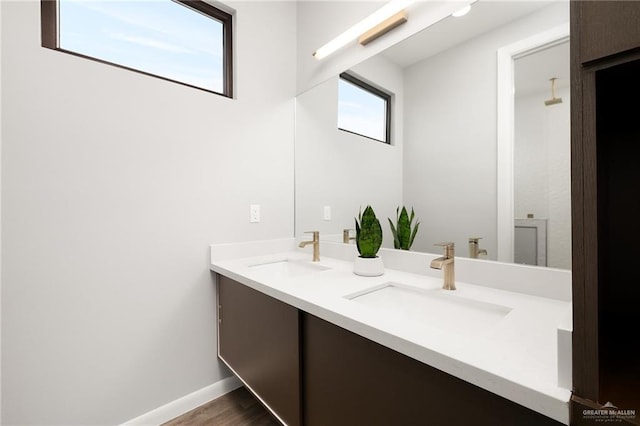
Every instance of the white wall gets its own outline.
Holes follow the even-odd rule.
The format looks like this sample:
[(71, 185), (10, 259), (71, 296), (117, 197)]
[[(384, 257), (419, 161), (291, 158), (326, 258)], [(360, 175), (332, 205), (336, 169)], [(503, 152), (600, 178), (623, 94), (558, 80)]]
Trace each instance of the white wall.
[[(383, 247), (393, 247), (393, 240), (387, 218), (395, 219), (395, 209), (402, 201), (402, 129), (403, 99), (402, 69), (380, 57), (374, 57), (353, 68), (352, 72), (366, 81), (392, 93), (392, 122), (391, 145), (339, 130), (337, 126), (338, 106), (338, 77), (333, 78), (298, 96), (296, 103), (296, 151), (295, 156), (296, 178), (296, 236), (302, 236), (305, 231), (319, 230), (321, 239), (341, 239), (342, 229), (355, 229), (354, 219), (361, 207), (371, 204), (383, 228)], [(323, 206), (331, 206), (333, 218), (329, 221), (323, 220)]]
[(413, 248), (418, 251), (435, 252), (434, 243), (441, 241), (454, 241), (460, 256), (468, 256), (468, 237), (483, 237), (481, 247), (488, 249), (488, 259), (496, 259), (496, 136), (496, 92), (496, 53), (499, 48), (544, 30), (568, 21), (568, 5), (561, 4), (548, 7), (418, 63), (405, 69), (405, 111), (404, 204), (413, 205), (423, 220)]
[[(0, 101), (0, 243), (2, 240), (2, 198), (1, 194), (2, 182), (2, 102)], [(2, 365), (2, 317), (1, 313), (2, 299), (2, 244), (0, 244), (0, 366)], [(0, 4), (0, 100), (2, 99), (2, 35), (3, 31), (2, 28), (2, 7)], [(0, 367), (0, 423), (2, 422), (2, 370)]]
[[(14, 425), (97, 425), (118, 424), (213, 383), (230, 374), (216, 359), (215, 288), (208, 266), (209, 244), (291, 236), (293, 231), (293, 163), (295, 78), (296, 6), (293, 2), (229, 2), (236, 11), (236, 65), (237, 99), (233, 100), (40, 47), (40, 1), (2, 2), (2, 423)], [(262, 204), (262, 223), (250, 225), (248, 218), (250, 203)]]
[(544, 101), (550, 97), (549, 91), (515, 98), (514, 167), (514, 213), (516, 219), (523, 219), (530, 213), (539, 219), (547, 219), (547, 266), (566, 269), (571, 269), (571, 243), (570, 142), (570, 95), (568, 87), (556, 90), (556, 96), (563, 98), (563, 103), (545, 107)]

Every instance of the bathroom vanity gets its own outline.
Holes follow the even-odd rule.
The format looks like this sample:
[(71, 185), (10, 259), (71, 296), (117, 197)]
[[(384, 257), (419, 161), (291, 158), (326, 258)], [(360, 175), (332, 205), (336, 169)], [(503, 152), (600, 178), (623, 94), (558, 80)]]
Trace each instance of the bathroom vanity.
[(453, 425), (484, 424), (548, 425), (569, 423), (571, 361), (571, 309), (570, 272), (470, 259), (456, 259), (456, 291), (442, 290), (442, 272), (428, 268), (435, 255), (381, 249), (386, 271), (381, 277), (361, 277), (352, 273), (355, 245), (321, 242), (319, 262), (312, 262), (311, 250), (298, 248), (294, 239), (211, 246), (211, 270), (216, 272), (218, 297), (218, 356), (283, 423), (290, 425), (416, 424), (420, 422)]

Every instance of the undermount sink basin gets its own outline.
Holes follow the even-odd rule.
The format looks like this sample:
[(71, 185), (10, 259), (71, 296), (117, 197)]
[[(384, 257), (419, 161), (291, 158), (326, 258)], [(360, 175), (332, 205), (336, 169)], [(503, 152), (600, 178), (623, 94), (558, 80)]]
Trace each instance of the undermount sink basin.
[(388, 282), (344, 297), (348, 299), (375, 309), (381, 315), (385, 315), (391, 319), (411, 320), (439, 330), (464, 335), (472, 335), (483, 331), (496, 324), (512, 310), (508, 307), (458, 296), (455, 292), (439, 289), (423, 289), (395, 282)]
[(328, 270), (328, 267), (309, 261), (285, 259), (281, 260), (273, 261), (258, 264), (250, 265), (249, 268), (251, 271), (276, 277), (293, 277), (321, 271)]

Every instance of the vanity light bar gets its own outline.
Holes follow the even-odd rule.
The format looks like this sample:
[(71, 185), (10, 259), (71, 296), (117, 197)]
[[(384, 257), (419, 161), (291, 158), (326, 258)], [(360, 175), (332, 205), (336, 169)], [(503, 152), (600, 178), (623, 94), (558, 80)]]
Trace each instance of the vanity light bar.
[(332, 40), (315, 51), (312, 55), (317, 59), (321, 59), (329, 55), (385, 21), (389, 18), (392, 17), (414, 2), (414, 0), (393, 0), (375, 12), (359, 22)]

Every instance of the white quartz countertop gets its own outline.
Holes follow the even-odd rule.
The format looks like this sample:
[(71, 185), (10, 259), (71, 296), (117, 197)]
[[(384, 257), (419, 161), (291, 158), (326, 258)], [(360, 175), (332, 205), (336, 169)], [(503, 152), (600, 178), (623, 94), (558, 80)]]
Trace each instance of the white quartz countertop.
[[(511, 291), (470, 282), (463, 276), (456, 283), (457, 291), (442, 291), (442, 271), (428, 270), (430, 259), (436, 256), (411, 254), (417, 262), (424, 261), (425, 274), (386, 267), (384, 275), (377, 277), (363, 277), (353, 274), (353, 262), (348, 260), (354, 248), (334, 243), (321, 243), (321, 261), (312, 263), (327, 269), (294, 275), (262, 270), (253, 266), (286, 260), (311, 264), (311, 246), (300, 250), (292, 240), (275, 240), (273, 245), (263, 242), (252, 247), (250, 243), (211, 246), (211, 270), (325, 320), (459, 378), (569, 425), (569, 402), (572, 391), (558, 385), (558, 328), (566, 328), (571, 318), (571, 302), (566, 299), (566, 292), (561, 297), (546, 297), (524, 292)], [(444, 313), (441, 321), (457, 321), (459, 332), (445, 331), (436, 324), (415, 320), (408, 316), (382, 310), (347, 297), (387, 283), (401, 284), (416, 289), (448, 293), (443, 297), (454, 297), (507, 308), (503, 316), (485, 327), (474, 329), (471, 323), (466, 333), (464, 313), (448, 319)], [(399, 264), (391, 256), (403, 256), (389, 251), (388, 263), (383, 249), (381, 256), (386, 263)], [(335, 257), (322, 254), (323, 250), (341, 254)], [(467, 261), (455, 259), (464, 268)], [(495, 267), (486, 261), (486, 268)]]

